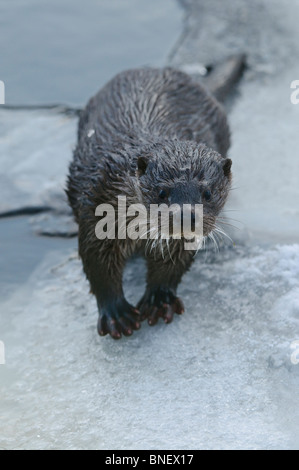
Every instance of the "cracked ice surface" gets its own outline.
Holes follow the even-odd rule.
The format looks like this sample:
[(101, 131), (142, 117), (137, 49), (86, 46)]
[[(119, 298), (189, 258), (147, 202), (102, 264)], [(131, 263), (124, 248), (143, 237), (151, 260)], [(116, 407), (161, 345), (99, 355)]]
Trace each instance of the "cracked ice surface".
[[(63, 263), (52, 255), (46, 258), (19, 293), (22, 304), (13, 299), (0, 307), (11, 311), (11, 329), (6, 338), (7, 354), (12, 364), (7, 372), (6, 385), (1, 385), (1, 420), (5, 425), (5, 435), (0, 438), (0, 446), (4, 448), (83, 448), (88, 449), (111, 448), (185, 448), (295, 448), (298, 444), (298, 399), (299, 366), (291, 363), (291, 342), (298, 339), (299, 315), (298, 285), (299, 265), (299, 245), (280, 245), (269, 248), (226, 248), (217, 256), (211, 252), (201, 255), (180, 286), (180, 293), (186, 304), (186, 313), (169, 325), (161, 323), (152, 328), (143, 323), (141, 330), (132, 337), (116, 342), (107, 337), (99, 338), (96, 333), (96, 303), (88, 293), (88, 286), (82, 275), (81, 265), (76, 256), (71, 256)], [(143, 265), (136, 260), (128, 266), (126, 274), (126, 289), (130, 300), (136, 300), (141, 295), (143, 286)]]
[(0, 176), (0, 192), (1, 196), (0, 207), (0, 213), (5, 211), (18, 209), (23, 206), (34, 206), (49, 205), (53, 207), (64, 207), (64, 199), (65, 175), (72, 156), (72, 148), (76, 141), (77, 118), (67, 115), (63, 112), (59, 113), (55, 108), (51, 110), (26, 110), (0, 109), (0, 126), (0, 160), (2, 172)]

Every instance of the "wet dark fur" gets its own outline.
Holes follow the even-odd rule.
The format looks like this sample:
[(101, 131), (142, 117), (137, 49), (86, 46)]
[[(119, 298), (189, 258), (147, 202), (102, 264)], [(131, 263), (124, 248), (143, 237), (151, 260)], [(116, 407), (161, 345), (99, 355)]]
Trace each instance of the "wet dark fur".
[[(100, 314), (98, 328), (100, 335), (109, 334), (114, 338), (132, 334), (133, 330), (140, 328), (140, 320), (146, 318), (153, 326), (161, 316), (167, 322), (171, 321), (174, 313), (183, 313), (183, 304), (176, 295), (176, 290), (183, 274), (189, 269), (195, 253), (184, 249), (184, 240), (172, 240), (163, 257), (158, 244), (154, 250), (146, 249), (146, 240), (99, 240), (95, 234), (95, 227), (100, 218), (95, 216), (95, 207), (103, 202), (117, 206), (117, 195), (126, 195), (128, 204), (140, 202), (147, 206), (152, 203), (204, 204), (204, 235), (208, 234), (214, 227), (216, 217), (225, 203), (230, 186), (231, 177), (230, 170), (231, 162), (226, 156), (229, 145), (229, 131), (224, 111), (214, 98), (201, 86), (184, 73), (169, 68), (131, 70), (119, 74), (91, 99), (79, 119), (78, 142), (69, 171), (67, 194), (79, 226), (79, 251), (86, 275), (90, 282), (91, 290), (96, 297)], [(122, 272), (127, 259), (136, 251), (143, 254), (147, 261), (147, 289), (136, 309), (126, 302), (122, 288)], [(162, 202), (159, 197), (162, 188), (167, 196)], [(211, 201), (205, 200), (207, 189), (211, 194)]]

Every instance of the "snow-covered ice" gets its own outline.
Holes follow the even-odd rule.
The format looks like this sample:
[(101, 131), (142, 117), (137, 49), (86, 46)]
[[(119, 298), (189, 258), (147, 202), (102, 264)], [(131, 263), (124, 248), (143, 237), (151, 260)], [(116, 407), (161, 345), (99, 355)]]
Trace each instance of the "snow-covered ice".
[[(86, 449), (115, 448), (182, 448), (186, 449), (201, 448), (295, 448), (298, 444), (298, 398), (299, 366), (291, 363), (291, 343), (298, 338), (299, 322), (298, 286), (299, 262), (299, 245), (283, 245), (270, 248), (227, 248), (219, 254), (202, 254), (181, 285), (180, 292), (186, 303), (186, 313), (169, 325), (162, 323), (153, 328), (143, 324), (142, 329), (132, 337), (116, 342), (107, 337), (98, 338), (95, 327), (97, 316), (95, 301), (88, 293), (88, 286), (82, 275), (81, 263), (74, 255), (62, 262), (49, 254), (16, 296), (1, 305), (1, 310), (10, 312), (5, 338), (7, 360), (5, 383), (1, 387), (1, 418), (5, 430), (1, 437), (0, 446), (6, 448), (82, 448)], [(126, 271), (126, 287), (131, 301), (143, 293), (143, 264), (135, 260)]]
[(0, 213), (25, 207), (36, 206), (47, 206), (60, 207), (64, 197), (63, 192), (65, 185), (65, 177), (67, 166), (71, 159), (72, 149), (76, 142), (77, 118), (73, 114), (69, 115), (62, 109), (58, 112), (57, 108), (40, 110), (28, 110), (0, 109), (0, 149), (1, 161), (0, 188)]

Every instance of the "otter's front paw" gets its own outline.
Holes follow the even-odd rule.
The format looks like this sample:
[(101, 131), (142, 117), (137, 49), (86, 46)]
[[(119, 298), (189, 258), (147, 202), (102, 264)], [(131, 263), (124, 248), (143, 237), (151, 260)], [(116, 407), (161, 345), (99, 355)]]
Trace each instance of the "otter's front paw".
[(159, 318), (163, 318), (166, 323), (170, 323), (173, 319), (174, 314), (182, 314), (184, 311), (184, 307), (183, 303), (179, 297), (175, 296), (171, 290), (163, 288), (158, 288), (154, 289), (147, 289), (144, 295), (138, 304), (137, 308), (138, 308), (141, 314), (141, 321), (147, 318), (150, 326), (154, 325), (158, 322)]
[(98, 322), (98, 332), (100, 336), (104, 336), (110, 334), (113, 339), (120, 339), (122, 335), (129, 336), (133, 334), (133, 330), (139, 330), (141, 320), (139, 311), (128, 303), (125, 299), (118, 299), (113, 301), (112, 301), (99, 308), (100, 315)]

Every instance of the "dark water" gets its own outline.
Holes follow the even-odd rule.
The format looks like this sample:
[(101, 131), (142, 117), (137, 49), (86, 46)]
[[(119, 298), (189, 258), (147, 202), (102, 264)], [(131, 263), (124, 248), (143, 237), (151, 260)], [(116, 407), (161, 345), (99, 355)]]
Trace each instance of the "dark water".
[(77, 239), (68, 239), (41, 237), (34, 234), (26, 216), (4, 219), (0, 219), (0, 274), (1, 278), (0, 285), (0, 294), (1, 300), (19, 286), (26, 282), (28, 278), (44, 258), (45, 254), (51, 251), (58, 251), (65, 253), (72, 250), (76, 250), (77, 244)]
[(34, 104), (59, 102), (78, 105), (84, 104), (91, 95), (116, 73), (124, 69), (146, 65), (164, 65), (169, 52), (180, 33), (182, 12), (175, 0), (87, 0), (83, 2), (79, 0), (0, 0), (0, 29), (1, 59), (0, 80), (4, 80), (6, 87), (6, 104)]

